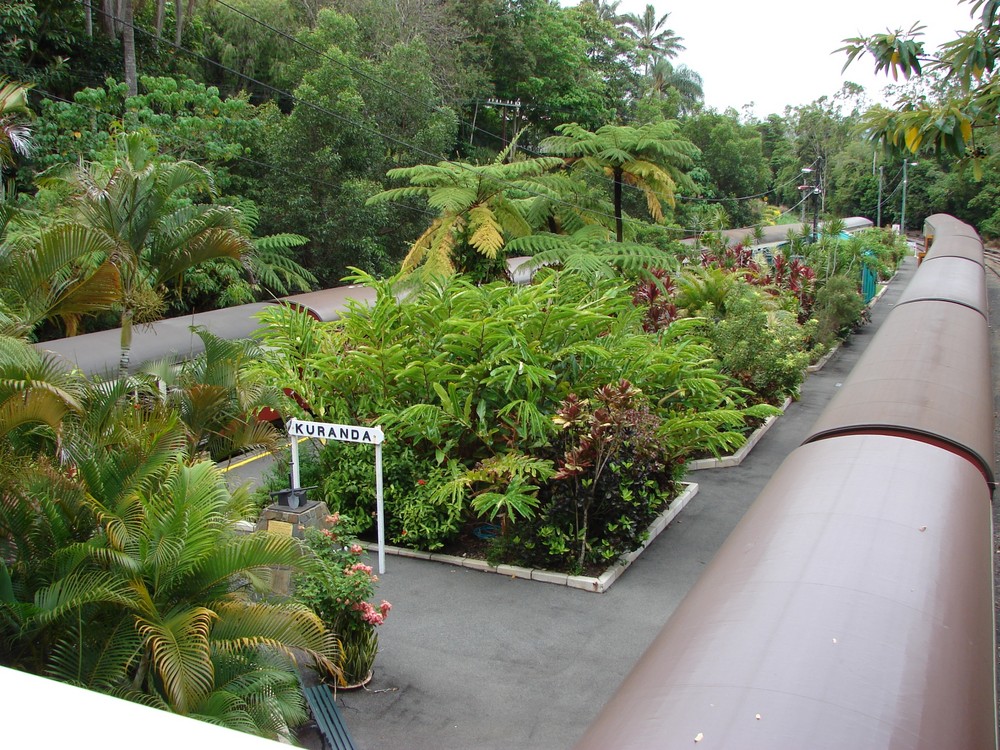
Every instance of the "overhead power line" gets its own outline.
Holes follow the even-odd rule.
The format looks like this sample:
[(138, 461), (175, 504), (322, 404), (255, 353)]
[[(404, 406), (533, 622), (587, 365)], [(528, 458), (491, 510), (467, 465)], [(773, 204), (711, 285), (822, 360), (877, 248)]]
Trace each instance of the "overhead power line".
[[(396, 94), (404, 100), (414, 103), (430, 111), (438, 111), (440, 107), (429, 102), (415, 99), (410, 94), (371, 74), (334, 57), (318, 49), (258, 18), (222, 0), (214, 0), (217, 4), (289, 41), (313, 54), (337, 65), (381, 88)], [(762, 198), (768, 195), (775, 194), (783, 187), (794, 182), (794, 178), (790, 181), (754, 195), (720, 198), (705, 198), (694, 196), (677, 196), (678, 200), (689, 202), (704, 202), (708, 203), (729, 201), (740, 202)], [(505, 145), (507, 140), (501, 135), (477, 126), (459, 118), (459, 123), (474, 132), (482, 133)], [(574, 113), (570, 110), (547, 108), (530, 102), (518, 103), (518, 107), (564, 112)], [(496, 104), (496, 99), (470, 100), (477, 103)], [(535, 156), (546, 155), (522, 146), (522, 150)], [(642, 191), (637, 186), (626, 184), (626, 188), (638, 192)], [(611, 180), (604, 178), (611, 185)]]
[[(152, 33), (133, 23), (129, 24), (122, 19), (95, 6), (94, 11), (108, 16), (140, 33), (166, 44), (183, 53), (231, 74), (293, 102), (314, 110), (376, 136), (416, 154), (436, 160), (448, 161), (446, 155), (436, 154), (421, 147), (389, 134), (384, 133), (366, 124), (328, 109), (296, 95), (236, 70), (224, 64), (169, 40), (157, 37)], [(617, 219), (614, 215), (539, 193), (502, 179), (496, 179), (498, 183), (547, 200), (556, 205), (562, 205), (593, 216), (613, 220)], [(672, 233), (680, 231), (696, 231), (694, 230), (679, 230), (648, 223), (622, 216), (623, 223), (645, 227), (655, 227)], [(701, 199), (678, 196), (682, 200), (700, 200), (706, 202), (717, 202), (727, 200), (747, 200), (764, 196), (773, 190), (754, 196), (749, 196), (736, 199)], [(452, 162), (461, 168), (474, 172), (474, 167), (460, 162)], [(328, 57), (317, 51), (310, 47), (315, 53)]]

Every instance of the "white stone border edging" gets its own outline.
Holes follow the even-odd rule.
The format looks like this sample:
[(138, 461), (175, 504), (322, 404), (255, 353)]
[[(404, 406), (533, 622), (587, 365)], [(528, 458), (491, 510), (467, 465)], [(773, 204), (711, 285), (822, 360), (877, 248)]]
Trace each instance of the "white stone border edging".
[[(599, 576), (580, 576), (510, 565), (491, 566), (486, 560), (427, 552), (392, 546), (385, 546), (385, 554), (444, 563), (460, 567), (517, 578), (559, 585), (596, 593), (606, 592), (649, 544), (668, 526), (698, 492), (698, 483), (682, 482), (683, 490), (657, 518), (647, 528), (648, 537), (639, 548), (624, 555), (620, 561)], [(376, 546), (372, 543), (364, 543), (369, 552)]]
[(815, 363), (810, 365), (805, 369), (808, 374), (813, 374), (819, 372), (839, 350), (841, 346), (841, 342), (839, 342), (834, 346), (819, 360)]
[[(716, 458), (707, 458), (691, 461), (687, 466), (688, 471), (735, 467), (741, 464), (764, 435), (781, 415), (779, 414), (767, 418), (759, 428), (753, 432), (741, 448), (733, 455)], [(789, 396), (779, 408), (783, 414), (792, 402)]]

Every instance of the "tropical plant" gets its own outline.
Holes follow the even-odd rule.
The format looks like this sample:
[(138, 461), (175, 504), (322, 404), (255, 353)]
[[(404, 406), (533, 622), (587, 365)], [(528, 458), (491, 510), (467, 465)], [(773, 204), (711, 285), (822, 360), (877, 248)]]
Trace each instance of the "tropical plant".
[(579, 520), (574, 536), (578, 540), (579, 550), (576, 562), (582, 569), (590, 543), (590, 517), (593, 506), (605, 493), (597, 494), (610, 464), (626, 456), (653, 469), (653, 474), (663, 473), (663, 457), (659, 453), (654, 436), (661, 423), (641, 397), (641, 392), (625, 379), (615, 384), (603, 386), (595, 391), (592, 402), (588, 399), (582, 400), (574, 394), (567, 396), (553, 419), (559, 429), (570, 436), (565, 442), (567, 446), (553, 478), (557, 480), (572, 480), (575, 515)]
[[(102, 312), (113, 306), (120, 296), (119, 273), (110, 258), (115, 249), (107, 238), (87, 234), (78, 227), (64, 225), (43, 230), (39, 236), (34, 230), (25, 219), (24, 211), (9, 203), (0, 202), (0, 299), (15, 322), (16, 330), (29, 334), (42, 322), (59, 319), (68, 335), (75, 335), (81, 316)], [(93, 257), (101, 253), (109, 257), (102, 262), (93, 262)]]
[(123, 382), (89, 389), (83, 398), (80, 414), (63, 420), (58, 456), (65, 472), (43, 460), (31, 463), (25, 475), (6, 485), (0, 512), (0, 540), (4, 561), (0, 566), (0, 620), (9, 660), (69, 682), (264, 736), (287, 737), (304, 715), (293, 663), (293, 648), (330, 665), (336, 651), (319, 619), (304, 607), (264, 599), (272, 566), (309, 567), (296, 540), (263, 534), (237, 536), (233, 523), (246, 512), (245, 497), (228, 493), (223, 475), (211, 463), (186, 463), (185, 434), (172, 414), (135, 400), (140, 384)]
[(573, 169), (594, 172), (609, 176), (612, 180), (616, 239), (623, 242), (623, 222), (622, 191), (625, 184), (638, 188), (644, 196), (650, 216), (658, 222), (664, 219), (663, 201), (672, 207), (678, 190), (694, 191), (694, 184), (686, 172), (694, 166), (694, 157), (700, 152), (691, 142), (680, 136), (678, 122), (664, 121), (635, 127), (606, 124), (593, 133), (575, 123), (557, 126), (558, 134), (542, 142), (543, 150), (566, 158)]
[(689, 271), (680, 276), (677, 282), (676, 305), (690, 316), (699, 315), (710, 317), (724, 317), (734, 288), (738, 285), (738, 277), (722, 268), (706, 264), (706, 266)]
[(988, 152), (976, 138), (976, 129), (995, 127), (998, 109), (996, 64), (1000, 50), (1000, 26), (997, 22), (1000, 6), (993, 0), (968, 0), (971, 17), (981, 14), (975, 27), (941, 46), (933, 54), (927, 51), (921, 38), (926, 27), (915, 22), (906, 32), (901, 28), (872, 35), (844, 39), (845, 46), (838, 51), (846, 53), (845, 71), (857, 58), (869, 55), (875, 60), (875, 73), (888, 72), (896, 81), (901, 74), (905, 79), (940, 76), (944, 83), (929, 97), (924, 92), (914, 95), (904, 92), (893, 110), (879, 105), (867, 111), (863, 124), (871, 138), (898, 152), (904, 150), (915, 154), (923, 147), (929, 147), (939, 154), (949, 154), (960, 159), (971, 158), (977, 177), (981, 177), (982, 160)]
[(745, 284), (733, 285), (726, 301), (725, 313), (709, 331), (712, 347), (724, 371), (753, 393), (760, 402), (778, 405), (787, 397), (797, 395), (810, 359), (809, 344), (816, 336), (816, 321), (810, 321), (805, 327), (798, 323), (796, 313), (782, 309), (767, 297)]
[(816, 296), (815, 314), (818, 321), (818, 340), (828, 345), (832, 345), (839, 339), (845, 338), (861, 320), (864, 307), (864, 302), (858, 291), (858, 283), (848, 276), (839, 275), (828, 278)]
[[(318, 282), (313, 274), (293, 259), (291, 249), (307, 244), (308, 238), (292, 233), (281, 233), (262, 237), (251, 237), (253, 251), (245, 258), (246, 266), (233, 264), (227, 259), (219, 259), (201, 264), (185, 273), (183, 297), (174, 295), (169, 301), (175, 316), (205, 309), (218, 309), (236, 305), (248, 304), (262, 298), (267, 299), (313, 289)], [(257, 210), (248, 202), (239, 202), (240, 212)], [(244, 222), (244, 230), (252, 233), (253, 221)]]
[(599, 18), (603, 20), (618, 24), (624, 21), (623, 17), (618, 13), (618, 9), (621, 4), (621, 0), (614, 0), (610, 2), (606, 0), (583, 0), (583, 4), (588, 4), (593, 6)]
[(513, 240), (507, 246), (511, 253), (525, 253), (533, 257), (519, 267), (519, 271), (537, 273), (539, 269), (547, 267), (559, 268), (586, 278), (614, 279), (624, 275), (649, 273), (651, 269), (676, 266), (676, 256), (650, 245), (633, 242), (613, 242), (608, 229), (599, 224), (588, 224), (571, 234), (557, 234), (541, 232)]
[[(534, 535), (550, 525), (551, 465), (563, 455), (553, 447), (559, 435), (552, 417), (571, 393), (588, 393), (624, 378), (642, 390), (652, 416), (664, 425), (657, 440), (667, 455), (671, 478), (693, 452), (715, 450), (741, 442), (745, 395), (718, 371), (696, 321), (686, 320), (646, 333), (647, 308), (634, 305), (631, 285), (618, 278), (601, 278), (545, 269), (531, 286), (516, 287), (498, 283), (480, 286), (457, 276), (408, 289), (404, 302), (396, 295), (394, 282), (354, 277), (375, 289), (374, 302), (355, 306), (335, 324), (304, 323), (286, 311), (269, 311), (263, 341), (272, 355), (259, 368), (280, 379), (275, 384), (298, 391), (305, 406), (333, 421), (357, 424), (379, 423), (393, 442), (386, 465), (387, 528), (397, 543), (437, 548), (475, 525), (497, 520), (501, 530), (498, 545), (521, 539), (520, 548), (505, 551), (518, 560), (529, 543), (541, 549)], [(325, 448), (317, 478), (331, 507), (363, 520), (373, 506), (373, 478), (346, 447)], [(630, 487), (649, 466), (621, 465), (608, 493)], [(622, 554), (637, 536), (592, 542), (602, 556)], [(549, 561), (554, 565), (575, 567), (576, 557), (558, 553)], [(632, 495), (642, 516), (648, 515), (646, 495)], [(564, 515), (556, 526), (577, 540)], [(557, 491), (561, 508), (569, 495)]]
[(198, 264), (220, 258), (243, 264), (253, 248), (242, 226), (240, 212), (232, 207), (189, 202), (202, 191), (214, 196), (215, 188), (211, 172), (189, 161), (158, 162), (155, 144), (146, 133), (134, 132), (121, 137), (112, 165), (96, 162), (81, 165), (68, 182), (75, 191), (71, 221), (56, 225), (52, 241), (62, 247), (72, 242), (92, 248), (90, 262), (95, 269), (110, 262), (116, 270), (119, 282), (119, 296), (115, 303), (121, 322), (121, 374), (128, 372), (133, 326), (158, 319), (171, 283), (182, 289), (184, 274)]
[(31, 150), (31, 133), (26, 121), (32, 114), (27, 104), (27, 92), (32, 86), (11, 81), (4, 76), (0, 76), (0, 201), (4, 200), (7, 191), (2, 173), (15, 166), (17, 156), (27, 156)]
[(691, 114), (704, 102), (703, 79), (697, 72), (685, 65), (679, 65), (675, 68), (671, 62), (664, 57), (655, 57), (649, 67), (647, 95), (660, 99), (668, 98), (673, 91), (678, 101), (678, 114)]
[(624, 29), (627, 35), (635, 41), (640, 54), (640, 61), (644, 66), (644, 72), (648, 75), (651, 61), (657, 57), (672, 58), (686, 48), (681, 44), (682, 38), (666, 25), (670, 12), (665, 13), (657, 19), (655, 5), (647, 4), (642, 14), (627, 14), (624, 18)]
[(80, 388), (77, 379), (58, 366), (52, 357), (42, 355), (33, 347), (22, 339), (0, 333), (0, 439), (7, 437), (13, 430), (26, 425), (46, 425), (54, 434), (58, 431), (64, 418), (71, 413), (82, 411)]
[(531, 227), (525, 217), (528, 194), (549, 191), (539, 177), (560, 164), (562, 160), (552, 157), (542, 157), (503, 164), (504, 153), (492, 164), (481, 166), (460, 162), (448, 162), (389, 170), (388, 177), (409, 179), (411, 186), (384, 191), (369, 199), (369, 203), (418, 197), (426, 199), (430, 207), (440, 214), (413, 244), (402, 265), (404, 273), (422, 265), (426, 276), (474, 270), (483, 257), (489, 262), (479, 275), (489, 278), (506, 272), (501, 251), (509, 239), (530, 234)]
[(378, 648), (377, 627), (383, 624), (392, 606), (384, 599), (377, 607), (369, 601), (374, 593), (374, 585), (378, 580), (371, 567), (361, 562), (363, 548), (348, 532), (346, 523), (342, 523), (340, 513), (335, 513), (325, 518), (324, 527), (306, 529), (306, 541), (320, 562), (316, 570), (298, 575), (294, 580), (295, 598), (315, 612), (338, 639), (338, 668), (335, 672), (323, 671), (325, 678), (334, 680), (341, 685), (355, 685), (365, 682), (370, 676)]
[(272, 423), (258, 418), (262, 411), (287, 412), (288, 398), (278, 389), (267, 385), (247, 365), (264, 357), (264, 350), (252, 341), (221, 339), (203, 327), (193, 327), (192, 331), (201, 339), (205, 350), (202, 354), (173, 366), (169, 361), (146, 363), (140, 372), (154, 377), (162, 391), (164, 403), (175, 409), (188, 431), (187, 453), (195, 456), (203, 451), (215, 462), (254, 448), (275, 451), (284, 436)]

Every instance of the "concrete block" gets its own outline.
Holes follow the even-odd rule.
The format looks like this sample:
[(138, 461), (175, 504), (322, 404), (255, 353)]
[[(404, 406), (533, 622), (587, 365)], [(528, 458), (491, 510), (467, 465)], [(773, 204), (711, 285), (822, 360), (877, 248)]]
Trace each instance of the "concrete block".
[[(386, 554), (394, 554), (403, 557), (425, 560), (432, 560), (432, 554), (428, 552), (406, 548), (394, 547), (390, 553), (390, 548), (386, 547)], [(375, 545), (370, 551), (377, 551), (377, 545)]]
[(464, 558), (464, 567), (475, 570), (494, 573), (497, 572), (497, 568), (491, 565), (485, 560), (474, 558)]
[(555, 572), (543, 570), (535, 569), (531, 571), (531, 580), (560, 585), (567, 585), (568, 574)]
[(465, 559), (457, 556), (433, 553), (429, 557), (430, 560), (437, 562), (449, 564), (462, 567), (464, 565)]
[(590, 576), (567, 576), (567, 587), (598, 593), (600, 593), (598, 585), (598, 579)]
[(508, 565), (500, 565), (496, 567), (496, 572), (501, 575), (529, 580), (532, 578), (531, 569), (518, 566)]

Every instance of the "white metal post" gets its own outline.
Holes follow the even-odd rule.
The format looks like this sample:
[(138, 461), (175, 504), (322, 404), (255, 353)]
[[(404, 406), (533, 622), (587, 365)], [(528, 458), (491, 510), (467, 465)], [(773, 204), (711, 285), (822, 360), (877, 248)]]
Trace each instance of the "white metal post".
[(297, 421), (294, 417), (289, 423), (291, 458), (291, 483), (292, 489), (297, 489), (301, 486), (299, 467), (299, 459), (298, 440), (294, 433), (294, 423)]
[(378, 571), (380, 575), (384, 574), (385, 570), (384, 514), (383, 493), (382, 460), (382, 445), (380, 440), (375, 446), (375, 464), (377, 508)]

